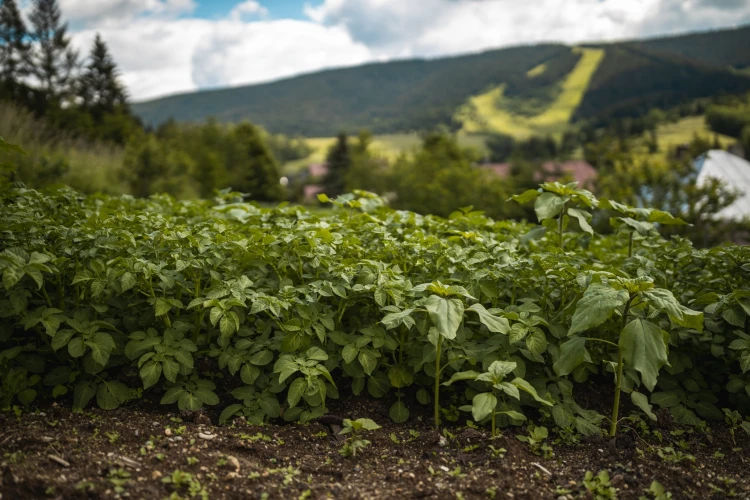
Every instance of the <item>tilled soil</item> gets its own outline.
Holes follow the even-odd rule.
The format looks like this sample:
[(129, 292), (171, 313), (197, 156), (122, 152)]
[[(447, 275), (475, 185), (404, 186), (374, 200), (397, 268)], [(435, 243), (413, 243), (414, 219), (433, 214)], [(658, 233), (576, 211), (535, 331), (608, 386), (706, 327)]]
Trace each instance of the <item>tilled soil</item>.
[[(736, 447), (726, 425), (714, 425), (710, 432), (674, 427), (666, 417), (652, 427), (661, 434), (646, 437), (626, 428), (615, 445), (607, 439), (582, 439), (580, 444), (564, 445), (553, 431), (550, 435), (553, 457), (539, 456), (514, 436), (525, 433), (525, 428), (502, 429), (503, 435), (491, 441), (488, 431), (448, 423), (443, 437), (431, 428), (429, 414), (417, 407), (405, 424), (393, 424), (387, 416), (388, 402), (361, 398), (330, 402), (330, 414), (314, 423), (252, 426), (240, 421), (218, 428), (215, 413), (171, 413), (156, 405), (141, 404), (109, 412), (94, 409), (79, 415), (57, 405), (17, 418), (12, 414), (0, 414), (0, 496), (2, 500), (47, 498), (70, 499), (123, 498), (268, 498), (275, 499), (336, 498), (346, 499), (461, 498), (536, 499), (615, 498), (595, 495), (583, 484), (586, 472), (608, 471), (618, 499), (655, 498), (646, 492), (655, 479), (676, 499), (750, 498), (749, 441), (743, 430), (736, 433)], [(336, 435), (343, 418), (369, 417), (383, 426), (362, 436), (373, 443), (354, 457), (345, 458), (339, 453), (344, 437)]]

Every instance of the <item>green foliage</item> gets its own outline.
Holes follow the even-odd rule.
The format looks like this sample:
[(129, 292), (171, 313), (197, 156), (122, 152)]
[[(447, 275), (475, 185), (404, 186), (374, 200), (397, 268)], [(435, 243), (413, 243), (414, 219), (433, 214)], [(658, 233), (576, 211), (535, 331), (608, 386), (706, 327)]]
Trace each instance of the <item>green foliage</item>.
[(355, 457), (357, 452), (365, 448), (371, 444), (370, 440), (363, 439), (361, 433), (364, 431), (372, 431), (382, 428), (372, 420), (365, 418), (361, 418), (356, 420), (344, 419), (342, 428), (338, 435), (343, 435), (350, 434), (339, 451), (342, 456), (347, 457)]
[[(574, 380), (583, 385), (592, 374), (617, 373), (615, 393), (624, 392), (653, 419), (654, 407), (667, 408), (677, 423), (696, 425), (703, 419), (724, 419), (717, 402), (742, 415), (750, 413), (750, 337), (745, 333), (750, 312), (750, 249), (731, 245), (700, 251), (680, 237), (666, 240), (650, 230), (640, 235), (636, 254), (628, 256), (629, 233), (567, 231), (562, 252), (557, 233), (538, 234), (539, 226), (491, 219), (477, 212), (462, 212), (446, 219), (390, 209), (377, 195), (360, 192), (330, 200), (337, 208), (322, 215), (289, 205), (265, 209), (243, 202), (237, 193), (223, 192), (216, 200), (179, 202), (167, 196), (137, 199), (131, 197), (85, 196), (66, 188), (44, 193), (9, 184), (0, 193), (0, 407), (11, 408), (54, 398), (81, 410), (92, 403), (110, 410), (144, 394), (187, 411), (218, 405), (222, 423), (240, 415), (256, 425), (274, 419), (306, 422), (321, 416), (341, 389), (388, 400), (394, 421), (410, 419), (402, 394), (414, 394), (421, 404), (434, 404), (434, 419), (468, 410), (479, 424), (520, 425), (532, 409), (542, 409), (563, 432), (596, 435), (605, 417), (576, 403)], [(563, 215), (578, 220), (567, 208), (601, 215), (591, 194), (569, 185), (547, 184), (521, 198), (534, 198), (545, 222)], [(442, 409), (442, 392), (458, 403)], [(651, 211), (646, 219), (664, 216)]]
[(513, 212), (514, 208), (502, 203), (510, 193), (504, 182), (493, 174), (475, 166), (476, 154), (471, 150), (461, 148), (453, 136), (440, 132), (434, 132), (424, 135), (422, 147), (409, 157), (403, 156), (396, 161), (391, 170), (389, 179), (384, 191), (394, 193), (393, 207), (425, 214), (433, 214), (448, 218), (458, 207), (475, 207), (494, 217), (504, 217)]
[(609, 472), (605, 470), (601, 470), (596, 476), (590, 471), (586, 472), (583, 483), (590, 496), (597, 500), (617, 499), (617, 489), (611, 485)]

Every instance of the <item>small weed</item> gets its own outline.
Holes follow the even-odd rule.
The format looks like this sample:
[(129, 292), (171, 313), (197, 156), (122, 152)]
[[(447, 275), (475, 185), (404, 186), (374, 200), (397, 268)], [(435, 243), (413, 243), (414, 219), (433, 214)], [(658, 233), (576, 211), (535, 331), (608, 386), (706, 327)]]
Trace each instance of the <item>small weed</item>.
[(105, 435), (108, 439), (109, 443), (113, 445), (119, 440), (120, 436), (118, 432), (114, 431), (115, 432), (106, 432)]
[(586, 472), (583, 484), (586, 489), (593, 498), (597, 500), (616, 499), (617, 497), (615, 488), (611, 485), (609, 473), (605, 470), (599, 472), (595, 477), (592, 471)]
[(370, 440), (363, 439), (360, 434), (362, 432), (375, 430), (381, 427), (370, 419), (361, 418), (356, 420), (344, 419), (343, 427), (339, 433), (340, 435), (351, 434), (338, 452), (345, 457), (354, 457), (358, 451), (365, 448), (371, 444)]
[(653, 481), (650, 486), (648, 490), (646, 490), (647, 495), (641, 497), (641, 500), (668, 500), (672, 499), (672, 494), (666, 490), (659, 482)]
[(516, 437), (519, 441), (528, 443), (531, 450), (534, 454), (543, 456), (545, 458), (550, 458), (554, 455), (552, 447), (545, 442), (549, 435), (547, 427), (535, 426), (531, 423), (527, 428), (529, 433), (527, 436), (521, 435), (517, 435)]
[(199, 462), (198, 458), (194, 457), (188, 457), (187, 460), (188, 465), (193, 466), (199, 463)]
[(656, 450), (657, 454), (660, 458), (666, 462), (677, 464), (686, 461), (695, 462), (695, 458), (693, 455), (684, 453), (671, 447), (658, 447)]
[(240, 439), (247, 440), (251, 442), (263, 441), (264, 442), (271, 442), (272, 438), (262, 433), (258, 432), (256, 435), (242, 434), (240, 435)]
[(119, 494), (124, 493), (125, 487), (128, 483), (131, 476), (130, 473), (121, 468), (110, 469), (108, 475), (108, 479), (110, 483), (114, 485), (114, 491)]

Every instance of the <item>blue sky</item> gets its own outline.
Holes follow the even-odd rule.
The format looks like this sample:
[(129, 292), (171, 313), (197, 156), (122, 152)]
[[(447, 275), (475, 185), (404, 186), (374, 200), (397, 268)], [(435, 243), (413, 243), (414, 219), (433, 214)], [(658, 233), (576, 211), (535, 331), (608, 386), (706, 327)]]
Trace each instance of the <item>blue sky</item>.
[[(259, 4), (268, 10), (268, 17), (275, 19), (305, 19), (304, 6), (305, 2), (298, 0), (260, 0)], [(235, 0), (198, 0), (193, 16), (208, 19), (216, 19), (228, 15), (238, 2)], [(307, 2), (314, 5), (321, 2)]]
[(86, 54), (96, 33), (100, 33), (111, 49), (132, 99), (139, 100), (202, 89), (260, 83), (328, 68), (405, 58), (453, 55), (522, 44), (546, 42), (576, 43), (662, 35), (750, 24), (750, 0), (92, 0), (59, 0), (64, 18), (69, 21), (75, 47)]

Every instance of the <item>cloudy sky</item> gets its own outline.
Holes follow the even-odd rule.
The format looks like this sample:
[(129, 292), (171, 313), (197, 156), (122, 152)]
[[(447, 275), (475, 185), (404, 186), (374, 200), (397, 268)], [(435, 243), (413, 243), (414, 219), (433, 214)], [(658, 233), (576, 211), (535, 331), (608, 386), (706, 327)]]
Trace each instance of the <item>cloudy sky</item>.
[(575, 42), (618, 39), (739, 25), (750, 23), (750, 0), (244, 0), (59, 0), (65, 18), (69, 21), (75, 45), (85, 54), (96, 32), (100, 32), (110, 46), (134, 101), (199, 89), (262, 82), (325, 68), (360, 64), (366, 62), (418, 56), (432, 57), (540, 41)]

